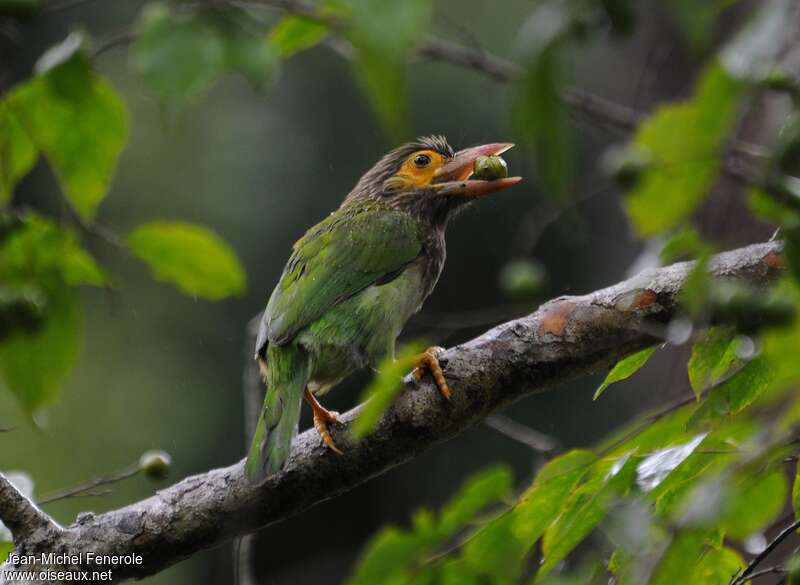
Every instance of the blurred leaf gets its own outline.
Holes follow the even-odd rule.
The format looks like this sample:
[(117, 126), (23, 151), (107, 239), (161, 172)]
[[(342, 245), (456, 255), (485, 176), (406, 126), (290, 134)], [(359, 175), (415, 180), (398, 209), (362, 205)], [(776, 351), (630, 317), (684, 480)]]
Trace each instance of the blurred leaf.
[(637, 484), (643, 492), (650, 492), (656, 488), (681, 464), (689, 457), (706, 437), (707, 433), (698, 435), (685, 444), (667, 447), (650, 454), (639, 463), (636, 468), (637, 478)]
[(777, 202), (775, 198), (758, 188), (752, 188), (748, 195), (748, 206), (751, 212), (764, 220), (776, 223), (780, 223), (792, 217), (794, 213)]
[[(684, 530), (676, 535), (660, 559), (649, 581), (649, 585), (706, 585), (707, 582), (700, 580), (701, 575), (707, 574), (707, 564), (701, 560), (713, 549), (710, 543), (711, 538), (708, 531), (700, 530)], [(727, 585), (733, 573), (730, 573), (722, 584)]]
[(269, 33), (268, 41), (274, 52), (284, 58), (289, 58), (295, 54), (312, 48), (326, 39), (330, 30), (323, 24), (293, 15), (286, 15), (278, 22)]
[(0, 206), (7, 204), (10, 200), (14, 189), (19, 180), (29, 172), (36, 161), (37, 153), (35, 146), (4, 101), (0, 101)]
[(438, 526), (438, 531), (448, 535), (453, 534), (462, 528), (479, 512), (491, 504), (511, 496), (513, 479), (510, 470), (503, 466), (494, 466), (472, 476), (469, 480), (441, 511)]
[(128, 243), (133, 254), (148, 265), (156, 279), (174, 284), (185, 294), (212, 300), (218, 300), (231, 295), (243, 293), (246, 286), (246, 274), (233, 249), (211, 230), (202, 226), (182, 222), (164, 221), (153, 221), (136, 227), (128, 236)]
[(799, 461), (796, 467), (795, 476), (793, 481), (792, 494), (792, 502), (795, 513), (795, 518), (800, 518), (800, 463)]
[(599, 398), (606, 388), (613, 383), (627, 379), (645, 365), (659, 347), (652, 347), (640, 351), (630, 355), (617, 362), (607, 375), (605, 379), (595, 392), (593, 400)]
[(42, 326), (33, 332), (18, 331), (0, 343), (0, 377), (28, 414), (35, 411), (56, 398), (60, 385), (74, 366), (82, 341), (82, 319), (80, 307), (75, 298), (73, 291), (63, 284), (54, 283), (49, 286), (46, 319)]
[(741, 571), (746, 565), (739, 553), (729, 547), (710, 547), (704, 553), (695, 568), (689, 585), (729, 585), (732, 576)]
[(515, 123), (524, 141), (532, 148), (538, 176), (546, 189), (545, 193), (555, 199), (562, 199), (568, 196), (572, 183), (572, 176), (574, 167), (572, 130), (568, 112), (561, 97), (564, 80), (562, 50), (561, 44), (555, 44), (542, 52), (529, 62), (521, 79), (518, 83), (515, 107)]
[(703, 392), (718, 382), (731, 371), (740, 359), (737, 351), (739, 342), (734, 332), (727, 328), (715, 327), (705, 332), (702, 339), (695, 343), (692, 348), (692, 353), (688, 363), (688, 375), (693, 391), (699, 401)]
[(718, 14), (720, 10), (718, 2), (710, 1), (698, 3), (693, 0), (671, 0), (669, 4), (671, 9), (671, 14), (678, 23), (682, 32), (693, 49), (698, 51), (707, 47)]
[(711, 287), (711, 282), (708, 273), (708, 263), (711, 256), (707, 253), (702, 253), (695, 261), (694, 265), (688, 274), (679, 295), (680, 304), (688, 314), (696, 317), (707, 304), (708, 299)]
[(44, 153), (53, 169), (71, 205), (84, 220), (89, 221), (94, 217), (96, 209), (107, 193), (118, 159), (127, 137), (127, 114), (124, 104), (114, 89), (92, 71), (88, 58), (81, 52), (75, 52), (69, 60), (54, 67), (41, 76), (29, 80), (17, 86), (9, 93), (6, 103), (17, 120), (39, 150)]
[(719, 65), (715, 64), (706, 70), (692, 99), (684, 103), (662, 106), (639, 127), (634, 138), (635, 146), (651, 152), (653, 164), (626, 196), (624, 205), (629, 218), (640, 235), (646, 237), (673, 227), (690, 214), (703, 199), (715, 180), (720, 165), (719, 154), (737, 113), (742, 84), (729, 77)]
[(226, 56), (224, 43), (217, 30), (202, 18), (194, 14), (172, 14), (169, 8), (161, 2), (153, 2), (146, 5), (138, 24), (138, 36), (134, 49), (134, 62), (144, 80), (154, 93), (178, 105), (188, 99), (206, 91), (224, 68)]
[(525, 492), (512, 510), (494, 519), (476, 533), (465, 545), (462, 559), (474, 574), (501, 584), (505, 578), (511, 584), (521, 575), (525, 557), (550, 524), (556, 519), (570, 493), (596, 460), (595, 456), (589, 451), (574, 450), (552, 460), (541, 469), (531, 486)]
[(543, 578), (575, 548), (600, 522), (614, 499), (624, 494), (632, 484), (636, 475), (636, 466), (634, 458), (626, 455), (613, 461), (603, 461), (596, 465), (587, 481), (578, 487), (571, 493), (558, 518), (545, 532), (542, 545), (543, 561), (537, 575), (537, 580)]
[[(489, 581), (498, 585), (506, 583), (517, 583), (523, 571), (523, 560), (531, 545), (517, 537), (514, 533), (514, 526), (515, 520), (512, 514), (506, 513), (493, 520), (481, 529), (464, 545), (463, 553), (461, 560), (469, 569), (469, 573), (477, 583)], [(466, 573), (462, 567), (461, 572)]]
[[(772, 389), (778, 393), (800, 381), (800, 360), (786, 358), (796, 354), (797, 349), (800, 345), (800, 319), (795, 318), (790, 324), (769, 329), (761, 335), (761, 356), (767, 362), (772, 378)], [(800, 306), (800, 288), (795, 280), (783, 277), (774, 290), (787, 298), (796, 307)]]
[(276, 76), (279, 65), (279, 59), (269, 42), (264, 38), (263, 34), (251, 31), (249, 25), (255, 25), (248, 21), (243, 23), (232, 18), (226, 23), (220, 19), (217, 23), (219, 32), (222, 36), (225, 52), (225, 66), (228, 70), (240, 73), (245, 76), (256, 90), (263, 91), (269, 86)]
[(666, 264), (675, 262), (681, 259), (700, 257), (710, 254), (712, 250), (709, 245), (705, 243), (699, 233), (692, 227), (688, 227), (684, 226), (669, 238), (662, 248), (660, 254), (661, 261)]
[(511, 491), (512, 476), (504, 467), (492, 467), (472, 476), (444, 508), (437, 523), (428, 513), (417, 513), (414, 520), (414, 531), (407, 532), (392, 527), (382, 530), (367, 546), (356, 568), (354, 575), (347, 581), (348, 585), (371, 585), (408, 583), (410, 579), (408, 571), (413, 569), (439, 546), (474, 519), (475, 515), (488, 505), (508, 496)]
[(697, 409), (689, 420), (688, 425), (693, 427), (705, 422), (712, 422), (718, 419), (738, 413), (748, 406), (766, 390), (773, 378), (767, 363), (762, 357), (757, 357), (749, 362), (736, 373), (719, 386), (713, 389), (708, 397)]
[(356, 51), (355, 73), (390, 137), (396, 140), (404, 135), (408, 122), (406, 86), (406, 73), (408, 56), (428, 28), (432, 13), (432, 0), (407, 0), (403, 2), (386, 2), (382, 0), (348, 0), (351, 11), (350, 25), (347, 34)]
[(726, 534), (733, 538), (742, 539), (769, 526), (779, 515), (783, 510), (788, 490), (785, 477), (782, 471), (775, 471), (765, 475), (760, 473), (739, 477), (737, 482), (729, 488), (724, 501), (722, 516), (719, 521)]
[(36, 215), (30, 214), (24, 217), (22, 226), (8, 236), (0, 251), (0, 278), (17, 282), (29, 282), (32, 277), (36, 281), (46, 279), (49, 274), (56, 273), (68, 285), (91, 285), (100, 286), (108, 284), (108, 277), (92, 256), (81, 247), (74, 232), (63, 230), (50, 220)]
[(396, 357), (390, 356), (384, 359), (378, 367), (378, 373), (373, 380), (362, 393), (359, 402), (367, 402), (352, 425), (352, 433), (358, 439), (363, 438), (373, 430), (384, 413), (391, 405), (396, 395), (403, 389), (402, 378), (411, 371), (416, 358), (424, 349), (424, 345), (420, 342), (414, 342), (404, 346)]

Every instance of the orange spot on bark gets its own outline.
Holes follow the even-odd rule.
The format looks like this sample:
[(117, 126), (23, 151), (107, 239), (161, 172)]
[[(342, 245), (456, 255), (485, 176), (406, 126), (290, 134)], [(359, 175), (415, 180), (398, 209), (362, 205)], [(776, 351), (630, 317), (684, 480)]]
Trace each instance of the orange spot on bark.
[(629, 291), (616, 298), (614, 304), (616, 309), (623, 312), (630, 312), (645, 308), (656, 302), (657, 298), (657, 293), (650, 289), (644, 288)]
[(762, 260), (765, 264), (771, 268), (780, 269), (785, 268), (785, 261), (783, 255), (775, 252), (771, 252), (764, 256)]
[(559, 336), (563, 335), (566, 329), (569, 319), (570, 314), (575, 304), (567, 301), (563, 301), (557, 303), (546, 311), (542, 318), (539, 328), (539, 335), (548, 333)]
[(645, 289), (639, 292), (635, 298), (631, 308), (632, 310), (636, 310), (644, 308), (651, 305), (656, 301), (657, 297), (657, 293), (650, 289)]

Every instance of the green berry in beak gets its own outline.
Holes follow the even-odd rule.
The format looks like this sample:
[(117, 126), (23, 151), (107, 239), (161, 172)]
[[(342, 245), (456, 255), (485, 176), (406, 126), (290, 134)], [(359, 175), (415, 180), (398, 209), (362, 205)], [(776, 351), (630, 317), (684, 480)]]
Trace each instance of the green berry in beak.
[(508, 177), (508, 170), (506, 162), (500, 156), (492, 155), (490, 156), (480, 156), (475, 159), (473, 171), (472, 179), (477, 180), (483, 180), (492, 181)]

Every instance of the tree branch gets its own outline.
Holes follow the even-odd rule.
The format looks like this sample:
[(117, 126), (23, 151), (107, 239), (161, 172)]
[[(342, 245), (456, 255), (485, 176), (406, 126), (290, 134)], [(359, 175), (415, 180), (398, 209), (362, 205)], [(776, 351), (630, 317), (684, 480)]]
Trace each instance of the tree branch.
[[(249, 485), (243, 474), (243, 462), (188, 478), (143, 501), (99, 515), (85, 514), (44, 549), (24, 542), (27, 553), (52, 551), (142, 556), (142, 564), (112, 566), (116, 579), (139, 578), (155, 573), (201, 550), (282, 520), (336, 496), (412, 458), (430, 446), (452, 438), (485, 419), (493, 411), (523, 397), (555, 389), (558, 385), (585, 375), (603, 371), (624, 356), (660, 341), (645, 332), (670, 321), (677, 313), (680, 290), (693, 263), (682, 263), (663, 268), (649, 270), (631, 279), (585, 296), (563, 297), (548, 302), (531, 315), (499, 325), (471, 341), (446, 351), (441, 362), (455, 392), (451, 403), (445, 403), (428, 379), (418, 386), (406, 379), (407, 388), (381, 420), (376, 431), (360, 443), (354, 443), (347, 430), (360, 408), (342, 415), (344, 425), (334, 430), (335, 441), (346, 453), (341, 457), (325, 449), (313, 428), (297, 437), (287, 468), (258, 486)], [(782, 268), (780, 241), (746, 247), (716, 256), (710, 264), (710, 272), (719, 279), (732, 279), (759, 285), (775, 277)]]
[(62, 530), (50, 517), (37, 507), (35, 503), (16, 488), (6, 476), (0, 473), (0, 520), (11, 532), (16, 543), (49, 541)]

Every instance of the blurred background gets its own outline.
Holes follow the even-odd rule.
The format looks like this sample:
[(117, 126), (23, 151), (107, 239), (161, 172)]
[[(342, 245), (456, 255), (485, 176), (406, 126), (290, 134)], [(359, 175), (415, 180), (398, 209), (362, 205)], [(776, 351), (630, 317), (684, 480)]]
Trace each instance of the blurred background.
[[(324, 45), (291, 57), (267, 92), (257, 92), (242, 78), (226, 75), (210, 92), (175, 113), (153, 97), (132, 70), (130, 50), (122, 44), (102, 53), (95, 65), (121, 93), (130, 111), (130, 135), (109, 195), (99, 210), (98, 222), (120, 233), (149, 218), (185, 219), (210, 226), (232, 245), (247, 269), (248, 285), (244, 296), (214, 303), (183, 296), (149, 277), (145, 268), (100, 238), (90, 235), (86, 245), (113, 273), (118, 288), (83, 290), (86, 324), (82, 354), (58, 401), (30, 422), (8, 392), (0, 392), (0, 424), (17, 428), (1, 438), (0, 469), (23, 469), (34, 478), (38, 495), (132, 465), (145, 450), (164, 449), (175, 461), (169, 481), (239, 460), (244, 453), (242, 374), (250, 351), (245, 332), (247, 322), (261, 311), (294, 242), (308, 228), (335, 208), (360, 175), (391, 147), (344, 58)], [(524, 147), (506, 153), (511, 174), (525, 176), (523, 184), (470, 208), (448, 229), (448, 263), (434, 293), (403, 337), (424, 337), (448, 347), (475, 336), (492, 325), (534, 309), (538, 303), (559, 295), (585, 293), (618, 281), (649, 258), (630, 232), (613, 185), (600, 170), (601, 150), (624, 137), (579, 117), (575, 118), (578, 160), (571, 203), (557, 206), (540, 188)], [(274, 584), (335, 583), (347, 576), (365, 541), (386, 523), (406, 524), (414, 508), (439, 506), (468, 474), (494, 461), (508, 462), (521, 485), (542, 461), (534, 451), (486, 426), (480, 426), (345, 495), (257, 534), (254, 557), (260, 582)], [(611, 35), (574, 52), (575, 86), (645, 112), (657, 102), (689, 94), (696, 69), (714, 45), (694, 49), (664, 3), (643, 1), (635, 34), (622, 40)], [(641, 374), (594, 403), (591, 398), (599, 379), (586, 379), (514, 405), (505, 415), (554, 439), (561, 448), (590, 445), (631, 417), (688, 389), (679, 351), (660, 352)], [(410, 125), (408, 136), (444, 133), (455, 148), (492, 141), (519, 141), (511, 122), (512, 89), (471, 70), (418, 60), (410, 65)], [(98, 44), (130, 29), (144, 3), (134, 0), (67, 3), (18, 26), (19, 43), (9, 43), (0, 55), (10, 83), (27, 77), (40, 54), (75, 29), (85, 29)], [(530, 1), (441, 0), (435, 3), (434, 33), (512, 59), (519, 48), (518, 30), (531, 9)], [(770, 231), (744, 216), (723, 183), (702, 216), (703, 225), (726, 247), (766, 239)], [(199, 554), (148, 580), (147, 584), (232, 583), (231, 545)], [(80, 510), (104, 511), (145, 497), (159, 487), (139, 476), (98, 497), (63, 500), (46, 507), (60, 522), (71, 523)], [(60, 215), (64, 204), (51, 171), (41, 162), (18, 188), (15, 202)], [(536, 261), (547, 274), (535, 297), (519, 303), (500, 276), (515, 258)], [(370, 375), (362, 372), (327, 395), (326, 407), (342, 411), (352, 408)], [(748, 10), (744, 2), (717, 23), (719, 37)], [(310, 412), (304, 411), (301, 428), (310, 426)]]

